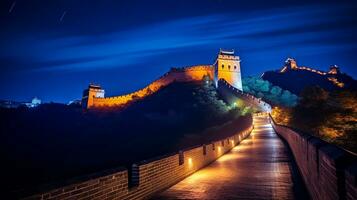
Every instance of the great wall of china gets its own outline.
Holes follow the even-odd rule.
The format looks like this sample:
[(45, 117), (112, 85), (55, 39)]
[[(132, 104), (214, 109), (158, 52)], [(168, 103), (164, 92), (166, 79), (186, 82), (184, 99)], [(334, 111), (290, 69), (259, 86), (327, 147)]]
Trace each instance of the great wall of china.
[(275, 123), (272, 117), (270, 115), (270, 121), (276, 133), (286, 141), (291, 150), (300, 173), (312, 199), (322, 200), (329, 199), (357, 199), (357, 165), (356, 154), (349, 152), (334, 145), (328, 143), (318, 138), (306, 133)]
[[(139, 90), (132, 93), (119, 96), (102, 98), (100, 97), (93, 97), (92, 103), (88, 106), (89, 108), (94, 107), (98, 108), (105, 107), (117, 107), (125, 105), (129, 103), (134, 100), (145, 98), (147, 96), (156, 92), (161, 88), (166, 86), (174, 82), (181, 82), (202, 81), (205, 76), (209, 78), (212, 82), (214, 79), (214, 67), (209, 65), (196, 65), (198, 66), (193, 66), (181, 68), (173, 68), (168, 72), (142, 89)], [(246, 105), (252, 107), (259, 107), (261, 110), (268, 111), (271, 109), (270, 105), (251, 95), (247, 93), (245, 93), (229, 84), (225, 79), (219, 79), (217, 85), (218, 91), (224, 94), (225, 99), (230, 105), (238, 98), (243, 99)], [(228, 92), (224, 91), (228, 90)]]
[(322, 76), (327, 76), (327, 79), (331, 82), (338, 87), (342, 88), (344, 87), (344, 83), (339, 81), (334, 75), (336, 75), (340, 73), (339, 67), (336, 65), (334, 65), (330, 66), (330, 68), (328, 72), (324, 72), (320, 70), (314, 69), (309, 67), (301, 66), (301, 67), (297, 65), (296, 61), (292, 58), (288, 58), (285, 62), (285, 66), (280, 70), (280, 73), (284, 73), (288, 71), (289, 70), (296, 70), (307, 71), (318, 74)]
[[(51, 190), (46, 189), (25, 199), (39, 199), (43, 200), (50, 199), (145, 199), (166, 189), (213, 162), (228, 152), (248, 136), (254, 128), (252, 122), (249, 124), (239, 124), (246, 129), (231, 136), (219, 139), (210, 143), (185, 149), (173, 154), (169, 154), (143, 161), (132, 165), (131, 169), (120, 168), (113, 170), (92, 175), (82, 178), (69, 181), (69, 184), (63, 183), (63, 187), (58, 187)], [(227, 100), (229, 102), (237, 100), (239, 98), (244, 100), (248, 106), (256, 107), (258, 111), (265, 112), (269, 112), (271, 108), (269, 104), (251, 95), (242, 92), (231, 85), (223, 79), (218, 80), (218, 89)], [(178, 80), (171, 77), (180, 77), (182, 81), (202, 80), (202, 76), (208, 75), (211, 77), (212, 74), (206, 74), (213, 72), (206, 66), (194, 66), (194, 67), (175, 69), (170, 72), (174, 74), (183, 74), (179, 76), (171, 76), (169, 72), (158, 80), (162, 80), (164, 76), (171, 78), (165, 80), (176, 81)], [(187, 80), (186, 75), (184, 75), (188, 70), (191, 74)], [(231, 96), (226, 94), (231, 92)], [(164, 82), (168, 84), (171, 82)]]
[(256, 111), (265, 112), (270, 112), (271, 110), (271, 106), (267, 103), (260, 99), (254, 96), (247, 93), (245, 93), (229, 84), (228, 82), (221, 78), (218, 82), (218, 86), (217, 88), (219, 92), (226, 102), (231, 105), (233, 104), (239, 99), (243, 100), (245, 105), (256, 109)]
[(70, 181), (62, 187), (58, 187), (51, 190), (45, 189), (35, 195), (25, 198), (28, 199), (44, 200), (51, 199), (106, 199), (145, 199), (173, 185), (202, 168), (208, 165), (229, 151), (247, 137), (248, 137), (253, 128), (253, 124), (240, 124), (246, 129), (233, 135), (210, 143), (192, 147), (178, 152), (179, 153), (170, 154), (133, 164), (131, 170), (131, 174), (126, 168), (121, 168)]
[[(53, 199), (147, 199), (174, 185), (180, 181), (213, 162), (228, 152), (243, 140), (248, 137), (254, 128), (254, 124), (245, 124), (246, 129), (231, 136), (203, 145), (191, 147), (173, 154), (168, 154), (133, 164), (130, 170), (123, 168), (118, 168), (114, 170), (104, 172), (73, 180), (61, 187), (56, 187), (50, 190), (46, 189), (24, 199), (36, 199), (40, 200)], [(286, 143), (290, 149), (311, 198), (320, 200), (331, 199), (348, 199), (352, 200), (357, 198), (357, 189), (356, 185), (357, 169), (356, 155), (352, 153), (330, 144), (320, 139), (285, 126), (276, 124), (269, 114), (265, 113), (257, 113), (258, 116), (264, 115), (269, 117), (272, 126), (276, 132)]]
[[(254, 127), (253, 123), (240, 125), (246, 129), (229, 137), (221, 138), (219, 140), (190, 148), (174, 153), (133, 164), (130, 169), (121, 168), (93, 175), (54, 187), (40, 191), (26, 199), (146, 199), (168, 188), (211, 163), (229, 151), (243, 140), (248, 137)], [(311, 198), (316, 199), (357, 199), (357, 174), (356, 155), (309, 135), (275, 123), (270, 116), (270, 123), (279, 136), (285, 141), (290, 149)], [(271, 109), (270, 105), (251, 95), (244, 93), (231, 84), (229, 79), (216, 77), (215, 67), (211, 65), (201, 65), (183, 68), (175, 68), (144, 88), (133, 93), (116, 97), (95, 97), (96, 92), (101, 92), (101, 88), (94, 88), (92, 101), (88, 107), (107, 107), (124, 105), (136, 99), (144, 97), (175, 81), (185, 82), (190, 81), (200, 81), (206, 75), (212, 80), (218, 79), (216, 83), (217, 89), (229, 104), (234, 102), (238, 99), (243, 99), (248, 106), (255, 107), (258, 112), (264, 112), (255, 115), (264, 115), (268, 117)]]
[(145, 87), (135, 92), (123, 95), (111, 97), (104, 97), (105, 91), (98, 85), (91, 85), (83, 92), (82, 103), (83, 108), (87, 109), (90, 108), (103, 108), (118, 107), (126, 105), (134, 100), (141, 99), (151, 94), (156, 92), (161, 88), (175, 81), (180, 82), (201, 81), (206, 76), (215, 81), (216, 87), (218, 80), (222, 79), (226, 80), (229, 84), (242, 91), (242, 85), (240, 65), (240, 60), (239, 56), (234, 55), (234, 50), (228, 51), (220, 50), (214, 65), (202, 65), (180, 68), (173, 68), (162, 76)]
[[(44, 190), (26, 199), (115, 199), (140, 199), (149, 197), (171, 186), (200, 169), (211, 163), (229, 151), (247, 137), (248, 137), (254, 127), (251, 121), (250, 124), (239, 124), (244, 130), (229, 137), (221, 138), (208, 144), (192, 147), (178, 152), (174, 154), (170, 154), (133, 164), (130, 170), (122, 168), (112, 171), (97, 174), (67, 183), (63, 183), (61, 187), (55, 187), (51, 190)], [(219, 65), (224, 71), (221, 78), (215, 71), (214, 65), (202, 65), (180, 68), (174, 68), (144, 88), (129, 94), (113, 97), (104, 98), (104, 91), (99, 87), (89, 88), (88, 94), (84, 95), (84, 99), (87, 103), (87, 108), (95, 108), (119, 106), (125, 105), (130, 102), (137, 99), (143, 98), (157, 91), (161, 88), (175, 81), (180, 82), (202, 81), (203, 77), (207, 77), (211, 80), (217, 80), (216, 84), (218, 91), (222, 91), (222, 95), (226, 96), (229, 103), (240, 98), (244, 100), (248, 106), (255, 107), (261, 111), (270, 111), (270, 106), (263, 101), (241, 91), (241, 79), (239, 70), (239, 76), (231, 79), (228, 76), (236, 76), (238, 68), (236, 63), (239, 61), (236, 56), (229, 55), (220, 56), (226, 61)], [(230, 57), (234, 59), (228, 66)], [(228, 70), (224, 68), (230, 69), (233, 75), (230, 75)], [(233, 96), (226, 95), (227, 92), (233, 94)], [(239, 88), (234, 87), (233, 84)]]
[[(103, 98), (94, 96), (92, 99), (88, 100), (87, 108), (96, 107), (111, 107), (115, 106), (115, 107), (124, 105), (134, 100), (143, 98), (157, 91), (161, 88), (168, 85), (173, 82), (177, 81), (178, 82), (183, 82), (198, 81), (202, 80), (204, 76), (208, 76), (212, 81), (214, 76), (214, 70), (213, 66), (209, 65), (198, 65), (194, 66), (182, 68), (174, 68), (169, 71), (162, 76), (145, 87), (132, 93), (127, 94), (113, 97), (109, 97)], [(91, 95), (89, 90), (89, 96)]]

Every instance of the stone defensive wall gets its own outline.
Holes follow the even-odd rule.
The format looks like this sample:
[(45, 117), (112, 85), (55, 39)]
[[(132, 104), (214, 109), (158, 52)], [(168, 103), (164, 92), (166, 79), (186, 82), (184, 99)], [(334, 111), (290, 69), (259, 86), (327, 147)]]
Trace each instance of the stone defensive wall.
[(261, 112), (270, 112), (271, 110), (271, 106), (267, 103), (260, 99), (255, 97), (254, 96), (247, 93), (245, 93), (231, 85), (223, 79), (218, 80), (218, 90), (219, 92), (227, 103), (232, 104), (234, 103), (238, 100), (236, 99), (240, 99), (244, 100), (245, 105), (249, 106), (256, 109)]
[(213, 80), (214, 74), (214, 70), (213, 66), (209, 65), (196, 65), (198, 66), (193, 66), (181, 68), (173, 68), (162, 76), (145, 87), (139, 90), (132, 93), (119, 96), (110, 97), (102, 98), (98, 98), (94, 97), (93, 102), (93, 107), (104, 107), (119, 106), (124, 105), (133, 100), (144, 98), (144, 97), (156, 92), (161, 88), (171, 83), (176, 81), (181, 82), (200, 81), (203, 77), (207, 75)]
[(313, 136), (309, 134), (298, 131), (288, 127), (276, 124), (270, 115), (271, 123), (277, 134), (283, 138), (289, 146), (293, 154), (301, 175), (312, 199), (322, 200), (337, 199), (346, 199), (348, 200), (357, 199), (357, 155), (347, 151)]
[(231, 136), (210, 143), (197, 146), (180, 151), (177, 153), (167, 155), (133, 164), (131, 170), (123, 169), (118, 169), (84, 178), (80, 180), (72, 181), (72, 184), (45, 192), (40, 192), (36, 195), (31, 196), (25, 199), (39, 199), (43, 200), (48, 199), (133, 199), (146, 199), (157, 193), (162, 191), (172, 186), (198, 170), (208, 165), (226, 153), (230, 151), (233, 147), (237, 145), (250, 134), (253, 128), (253, 124), (247, 124), (246, 129)]

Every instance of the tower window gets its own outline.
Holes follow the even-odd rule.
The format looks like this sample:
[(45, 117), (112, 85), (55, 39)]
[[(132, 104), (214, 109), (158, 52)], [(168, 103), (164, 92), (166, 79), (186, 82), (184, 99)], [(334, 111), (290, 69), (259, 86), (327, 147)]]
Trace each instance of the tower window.
[(237, 67), (235, 65), (234, 67), (235, 71)]
[(228, 67), (229, 71), (231, 67), (229, 64)]
[(224, 69), (224, 65), (222, 63), (222, 69)]

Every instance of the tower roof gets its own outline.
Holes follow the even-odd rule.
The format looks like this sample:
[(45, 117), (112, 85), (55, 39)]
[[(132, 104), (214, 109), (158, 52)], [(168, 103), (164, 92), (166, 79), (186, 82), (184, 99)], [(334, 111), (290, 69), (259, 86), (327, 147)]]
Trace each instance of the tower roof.
[(89, 88), (100, 89), (101, 89), (101, 86), (99, 84), (95, 84), (91, 83), (89, 84)]
[(336, 65), (331, 65), (329, 70), (328, 73), (329, 74), (336, 74), (340, 73), (340, 70), (338, 66)]
[(294, 58), (288, 57), (285, 62), (285, 63), (296, 62), (296, 60)]
[(219, 54), (222, 55), (234, 55), (234, 49), (229, 50), (221, 49), (220, 50)]
[(335, 68), (336, 69), (340, 68), (336, 65), (331, 65), (330, 68), (331, 69)]

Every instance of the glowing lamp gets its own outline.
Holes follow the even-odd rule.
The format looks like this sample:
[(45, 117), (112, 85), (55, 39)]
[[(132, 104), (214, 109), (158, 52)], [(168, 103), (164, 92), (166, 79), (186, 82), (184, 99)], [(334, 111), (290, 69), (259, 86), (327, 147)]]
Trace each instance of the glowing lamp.
[(188, 164), (190, 168), (192, 167), (193, 163), (192, 158), (188, 158)]

